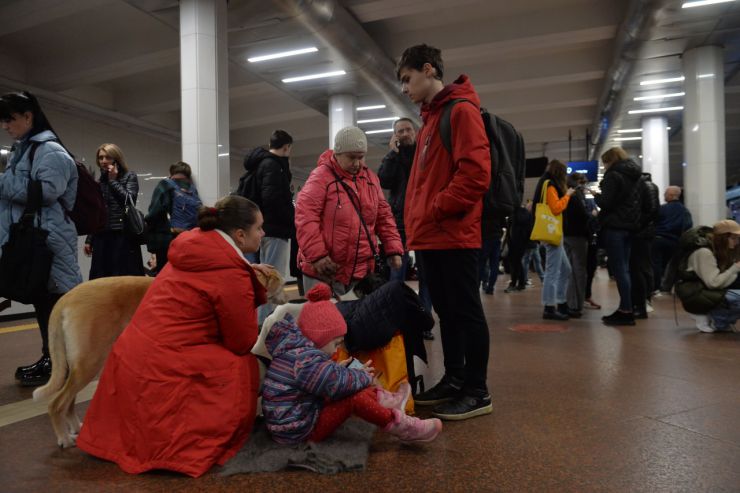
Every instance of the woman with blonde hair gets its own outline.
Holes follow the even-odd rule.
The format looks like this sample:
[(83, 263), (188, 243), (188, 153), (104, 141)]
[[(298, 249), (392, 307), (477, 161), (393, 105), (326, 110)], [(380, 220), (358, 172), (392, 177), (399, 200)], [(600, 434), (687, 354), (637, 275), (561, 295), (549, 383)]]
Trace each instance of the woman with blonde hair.
[[(546, 264), (542, 292), (542, 303), (544, 307), (543, 318), (554, 320), (567, 320), (571, 317), (567, 304), (567, 290), (571, 272), (571, 267), (562, 242), (558, 245), (546, 244)], [(567, 166), (559, 160), (553, 160), (548, 165), (536, 188), (534, 199), (538, 203), (543, 195), (554, 216), (562, 214), (568, 206), (571, 197), (575, 191), (573, 188), (567, 188)]]
[(629, 264), (633, 234), (639, 228), (641, 215), (641, 204), (639, 182), (643, 171), (627, 154), (621, 147), (615, 147), (606, 151), (601, 157), (605, 170), (604, 177), (600, 185), (601, 193), (595, 196), (595, 200), (600, 209), (599, 218), (601, 233), (607, 253), (609, 265), (615, 277), (620, 298), (619, 308), (610, 315), (601, 318), (606, 325), (635, 325), (631, 292)]
[(115, 144), (105, 143), (96, 150), (96, 161), (101, 173), (99, 183), (107, 208), (108, 217), (105, 228), (101, 231), (87, 237), (84, 249), (87, 256), (92, 255), (92, 262), (89, 279), (105, 277), (128, 275), (144, 275), (144, 270), (141, 249), (137, 240), (126, 231), (124, 214), (127, 203), (135, 206), (138, 196), (139, 185), (137, 175), (128, 169), (122, 150)]

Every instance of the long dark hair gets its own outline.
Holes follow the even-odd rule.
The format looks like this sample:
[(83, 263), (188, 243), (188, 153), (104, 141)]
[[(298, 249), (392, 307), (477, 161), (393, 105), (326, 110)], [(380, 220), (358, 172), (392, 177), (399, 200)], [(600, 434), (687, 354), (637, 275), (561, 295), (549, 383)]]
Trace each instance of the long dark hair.
[(561, 194), (565, 192), (566, 188), (567, 172), (567, 166), (561, 161), (557, 160), (553, 160), (546, 166), (546, 172), (550, 175), (551, 179), (558, 188), (559, 186), (559, 191)]
[(732, 266), (738, 259), (738, 253), (737, 249), (730, 249), (728, 240), (732, 233), (727, 233), (721, 234), (711, 233), (711, 239), (712, 249), (715, 255), (720, 272), (723, 272)]
[(26, 112), (31, 112), (33, 116), (33, 124), (29, 135), (35, 135), (47, 130), (51, 131), (58, 136), (52, 127), (48, 119), (42, 110), (36, 97), (27, 91), (8, 93), (0, 97), (0, 120), (11, 120), (14, 114), (22, 114)]
[(214, 207), (201, 207), (198, 213), (198, 226), (204, 231), (209, 231), (215, 229), (219, 229), (227, 233), (237, 229), (248, 229), (257, 222), (257, 214), (260, 209), (255, 203), (243, 197), (234, 195), (229, 195), (217, 201)]

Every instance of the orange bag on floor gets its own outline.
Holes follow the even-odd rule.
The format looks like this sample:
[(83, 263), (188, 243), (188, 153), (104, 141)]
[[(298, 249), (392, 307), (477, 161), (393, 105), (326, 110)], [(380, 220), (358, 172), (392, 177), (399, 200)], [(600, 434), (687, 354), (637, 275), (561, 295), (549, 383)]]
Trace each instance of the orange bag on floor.
[[(337, 352), (338, 361), (344, 360), (351, 356), (356, 358), (364, 363), (369, 360), (373, 360), (371, 364), (375, 369), (379, 381), (383, 388), (392, 392), (397, 391), (401, 383), (408, 380), (404, 342), (401, 333), (397, 332), (386, 346), (370, 351), (359, 351), (350, 355), (344, 348), (340, 348)], [(414, 405), (413, 398), (410, 397), (406, 406), (406, 413), (410, 415), (414, 413)]]

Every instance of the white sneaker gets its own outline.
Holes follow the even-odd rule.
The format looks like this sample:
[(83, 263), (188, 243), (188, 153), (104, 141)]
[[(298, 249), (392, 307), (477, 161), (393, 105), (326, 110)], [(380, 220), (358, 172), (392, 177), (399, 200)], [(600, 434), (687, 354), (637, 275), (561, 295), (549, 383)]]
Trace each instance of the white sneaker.
[(646, 302), (646, 311), (647, 313), (651, 313), (654, 312), (654, 309), (651, 303), (649, 302), (650, 301)]
[(712, 333), (716, 330), (711, 323), (711, 321), (708, 316), (704, 315), (690, 315), (695, 321), (697, 329), (702, 332), (707, 333)]

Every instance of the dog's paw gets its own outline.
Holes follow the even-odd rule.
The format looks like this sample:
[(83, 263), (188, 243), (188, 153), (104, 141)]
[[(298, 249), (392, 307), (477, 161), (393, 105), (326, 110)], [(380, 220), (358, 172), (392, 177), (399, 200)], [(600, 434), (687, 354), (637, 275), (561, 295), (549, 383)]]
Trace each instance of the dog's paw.
[(68, 448), (72, 448), (76, 446), (76, 440), (77, 436), (75, 435), (69, 435), (68, 433), (68, 435), (62, 438), (58, 439), (58, 445), (61, 449)]

